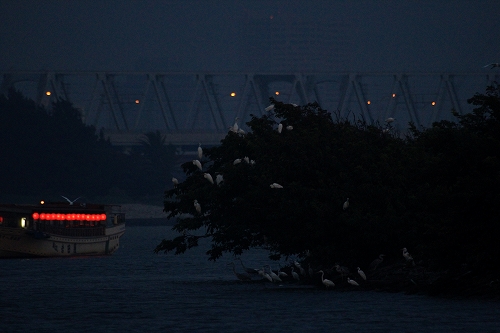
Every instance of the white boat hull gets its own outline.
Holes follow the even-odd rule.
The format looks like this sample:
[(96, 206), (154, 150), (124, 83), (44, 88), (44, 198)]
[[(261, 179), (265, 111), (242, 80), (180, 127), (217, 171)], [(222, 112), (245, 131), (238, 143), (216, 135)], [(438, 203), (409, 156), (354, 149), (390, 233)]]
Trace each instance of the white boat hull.
[(88, 237), (77, 237), (57, 235), (48, 233), (41, 234), (36, 237), (32, 233), (28, 233), (26, 229), (18, 228), (0, 228), (0, 258), (31, 257), (60, 257), (83, 256), (108, 255), (114, 253), (119, 247), (120, 237), (125, 233), (125, 224), (121, 224), (107, 228), (104, 235)]

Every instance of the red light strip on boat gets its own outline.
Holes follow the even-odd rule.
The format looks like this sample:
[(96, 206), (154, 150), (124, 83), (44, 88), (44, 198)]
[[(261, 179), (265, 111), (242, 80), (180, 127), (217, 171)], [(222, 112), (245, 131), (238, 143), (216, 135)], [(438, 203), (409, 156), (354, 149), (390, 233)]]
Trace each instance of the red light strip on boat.
[(43, 213), (33, 212), (32, 216), (34, 220), (67, 220), (72, 221), (76, 220), (83, 221), (102, 221), (106, 220), (106, 214), (91, 214), (69, 213)]

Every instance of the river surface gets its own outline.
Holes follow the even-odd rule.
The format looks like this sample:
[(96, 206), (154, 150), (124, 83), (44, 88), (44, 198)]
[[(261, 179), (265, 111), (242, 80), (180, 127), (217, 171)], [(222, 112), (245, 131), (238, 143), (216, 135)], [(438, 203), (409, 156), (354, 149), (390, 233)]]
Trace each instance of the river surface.
[[(440, 299), (424, 296), (365, 291), (342, 291), (307, 288), (280, 287), (267, 282), (244, 283), (237, 280), (227, 264), (233, 258), (225, 257), (215, 263), (208, 261), (204, 253), (209, 248), (207, 243), (182, 255), (153, 254), (153, 248), (165, 237), (169, 238), (174, 234), (168, 226), (129, 226), (122, 239), (120, 248), (113, 256), (74, 258), (26, 259), (0, 260), (0, 332), (272, 332), (500, 332), (500, 302), (490, 301)], [(269, 263), (275, 268), (277, 264), (270, 262), (263, 251), (253, 251), (242, 256), (245, 266), (260, 267)]]

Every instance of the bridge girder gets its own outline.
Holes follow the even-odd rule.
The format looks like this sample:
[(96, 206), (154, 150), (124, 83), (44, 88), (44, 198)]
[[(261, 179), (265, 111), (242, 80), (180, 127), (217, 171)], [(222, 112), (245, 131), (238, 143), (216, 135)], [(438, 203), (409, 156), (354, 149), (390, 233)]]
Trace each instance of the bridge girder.
[(2, 73), (2, 93), (12, 86), (42, 105), (46, 105), (60, 98), (68, 100), (81, 110), (85, 122), (105, 131), (115, 145), (136, 145), (142, 133), (159, 130), (173, 144), (218, 144), (227, 132), (228, 127), (237, 116), (240, 120), (239, 124), (244, 128), (251, 114), (258, 116), (263, 114), (271, 96), (286, 103), (305, 104), (316, 101), (323, 108), (342, 117), (362, 118), (372, 124), (382, 124), (387, 117), (397, 118), (395, 125), (398, 130), (405, 131), (409, 121), (428, 128), (435, 121), (443, 119), (452, 120), (451, 109), (464, 113), (473, 109), (466, 101), (477, 92), (484, 92), (486, 87), (499, 79), (500, 72), (456, 73), (263, 73), (139, 72), (72, 72), (68, 71), (32, 72), (11, 71)]

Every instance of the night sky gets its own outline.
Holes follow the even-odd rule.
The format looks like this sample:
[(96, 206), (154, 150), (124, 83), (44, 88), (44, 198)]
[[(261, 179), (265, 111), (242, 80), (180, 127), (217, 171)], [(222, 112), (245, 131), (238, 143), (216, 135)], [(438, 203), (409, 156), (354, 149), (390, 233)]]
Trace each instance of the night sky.
[[(486, 71), (483, 66), (492, 62), (500, 62), (500, 0), (448, 0), (416, 1), (406, 0), (348, 1), (294, 0), (284, 1), (262, 0), (107, 0), (103, 1), (73, 0), (7, 0), (0, 2), (0, 70), (181, 71), (282, 71), (287, 69), (297, 71), (396, 71), (425, 72), (429, 71), (474, 72)], [(287, 47), (294, 50), (294, 56), (282, 55), (289, 63), (283, 63), (273, 58), (285, 53)], [(284, 35), (275, 32), (286, 27)], [(296, 42), (294, 38), (299, 35), (303, 42)]]

